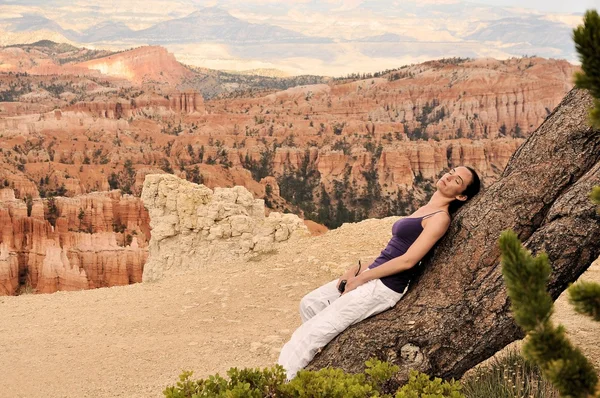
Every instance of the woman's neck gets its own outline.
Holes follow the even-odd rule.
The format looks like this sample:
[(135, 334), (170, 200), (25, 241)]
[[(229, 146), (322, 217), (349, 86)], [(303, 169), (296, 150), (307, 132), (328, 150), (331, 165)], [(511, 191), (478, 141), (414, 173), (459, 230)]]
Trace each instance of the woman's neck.
[(444, 196), (437, 191), (436, 191), (425, 206), (425, 207), (433, 209), (441, 209), (447, 211), (450, 203), (455, 199), (453, 198), (449, 198)]

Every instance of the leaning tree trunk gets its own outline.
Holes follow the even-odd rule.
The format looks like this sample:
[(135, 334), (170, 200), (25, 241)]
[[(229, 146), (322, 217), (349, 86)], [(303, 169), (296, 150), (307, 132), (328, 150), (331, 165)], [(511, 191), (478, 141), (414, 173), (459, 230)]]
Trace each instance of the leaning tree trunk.
[(553, 268), (550, 290), (554, 299), (600, 255), (600, 218), (589, 198), (593, 185), (600, 185), (600, 131), (590, 128), (587, 121), (592, 99), (586, 92), (573, 89), (546, 120), (513, 155), (500, 179), (467, 204), (454, 219), (445, 237), (438, 244), (432, 257), (424, 262), (423, 271), (404, 298), (391, 310), (351, 327), (330, 343), (310, 364), (310, 370), (332, 365), (353, 372), (362, 371), (366, 360), (373, 356), (400, 365), (399, 381), (405, 381), (409, 369), (413, 368), (432, 375), (458, 378), (467, 370), (486, 359), (523, 334), (512, 318), (501, 272), (498, 238), (503, 230), (513, 229), (531, 252), (546, 251)]

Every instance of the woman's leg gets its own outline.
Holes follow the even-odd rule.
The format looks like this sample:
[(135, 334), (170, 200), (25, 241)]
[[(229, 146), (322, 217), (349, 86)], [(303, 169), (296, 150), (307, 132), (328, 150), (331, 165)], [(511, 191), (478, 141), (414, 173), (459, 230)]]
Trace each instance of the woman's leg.
[(336, 279), (312, 291), (303, 297), (300, 303), (300, 313), (302, 322), (305, 322), (328, 306), (341, 296), (337, 288), (337, 279)]
[(393, 291), (385, 286), (379, 279), (375, 279), (340, 297), (302, 324), (293, 334), (289, 342), (285, 344), (281, 351), (278, 362), (286, 369), (288, 379), (292, 379), (300, 369), (304, 368), (314, 357), (318, 351), (349, 326), (392, 307), (403, 295)]

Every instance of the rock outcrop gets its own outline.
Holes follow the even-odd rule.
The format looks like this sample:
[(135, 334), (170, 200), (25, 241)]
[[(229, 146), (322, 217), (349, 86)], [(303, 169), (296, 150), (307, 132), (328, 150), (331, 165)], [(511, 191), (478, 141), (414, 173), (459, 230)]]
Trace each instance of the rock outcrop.
[(0, 197), (0, 295), (16, 295), (22, 287), (41, 293), (50, 293), (61, 290), (75, 290), (128, 284), (141, 281), (143, 269), (148, 253), (148, 241), (150, 236), (148, 215), (138, 198), (122, 195), (117, 191), (94, 193), (72, 198), (32, 199), (29, 203), (15, 198), (13, 189), (1, 189)]
[(213, 191), (203, 185), (197, 185), (169, 174), (146, 175), (141, 198), (149, 212), (152, 234), (149, 245), (149, 258), (144, 268), (143, 281), (156, 280), (167, 274), (179, 273), (189, 269), (200, 269), (210, 262), (217, 261), (224, 266), (233, 258), (256, 255), (276, 249), (277, 243), (287, 240), (295, 236), (304, 236), (309, 234), (308, 229), (297, 215), (272, 212), (266, 218), (263, 199), (255, 199), (249, 191), (240, 185), (230, 188), (217, 188)]
[(180, 83), (183, 78), (191, 77), (195, 74), (176, 60), (173, 54), (169, 53), (164, 47), (156, 46), (144, 46), (135, 49), (88, 61), (77, 64), (75, 66), (97, 71), (103, 74), (120, 78), (124, 78), (132, 82), (137, 85), (151, 85), (157, 88), (164, 87), (173, 87)]
[(100, 99), (90, 102), (82, 101), (67, 107), (63, 110), (55, 111), (55, 120), (61, 120), (63, 113), (73, 112), (79, 117), (83, 115), (88, 115), (92, 117), (96, 117), (112, 119), (124, 119), (151, 114), (158, 114), (165, 117), (183, 113), (201, 115), (205, 113), (204, 105), (204, 101), (200, 93), (192, 91), (181, 92), (173, 91), (165, 96), (147, 93), (128, 100), (117, 97)]

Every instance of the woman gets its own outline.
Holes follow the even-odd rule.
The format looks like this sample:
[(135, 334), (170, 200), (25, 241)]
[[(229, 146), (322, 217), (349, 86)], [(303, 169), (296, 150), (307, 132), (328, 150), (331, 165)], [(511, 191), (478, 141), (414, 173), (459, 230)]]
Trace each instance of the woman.
[[(452, 169), (436, 182), (437, 189), (427, 204), (421, 207), (411, 215), (395, 222), (392, 231), (392, 238), (379, 257), (366, 269), (359, 269), (358, 265), (350, 269), (337, 280), (332, 281), (307, 294), (300, 302), (300, 312), (303, 323), (293, 334), (289, 342), (285, 344), (281, 351), (278, 363), (284, 367), (290, 380), (311, 361), (318, 351), (344, 330), (351, 325), (393, 307), (406, 292), (413, 272), (412, 267), (420, 261), (446, 232), (451, 222), (451, 215), (467, 201), (480, 191), (480, 181), (476, 171), (469, 167), (461, 166)], [(346, 283), (342, 294), (337, 290), (344, 279)]]

